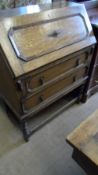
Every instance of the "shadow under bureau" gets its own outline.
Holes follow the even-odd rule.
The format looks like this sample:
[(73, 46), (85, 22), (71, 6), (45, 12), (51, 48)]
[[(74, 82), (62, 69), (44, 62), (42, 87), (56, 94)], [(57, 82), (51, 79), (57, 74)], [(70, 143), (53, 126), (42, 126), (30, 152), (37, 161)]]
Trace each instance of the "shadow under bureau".
[[(0, 40), (0, 91), (1, 97), (11, 110), (14, 114), (13, 117), (17, 118), (17, 119), (21, 125), (25, 140), (28, 140), (28, 138), (34, 130), (33, 127), (31, 131), (27, 126), (28, 121), (31, 117), (33, 121), (33, 119), (35, 114), (48, 106), (62, 97), (66, 99), (68, 95), (72, 96), (72, 93), (75, 93), (75, 99), (81, 99), (85, 96), (86, 90), (86, 86), (88, 82), (89, 78), (90, 64), (91, 66), (93, 52), (95, 45), (96, 41), (94, 36), (92, 32), (92, 28), (90, 23), (84, 6), (82, 5), (75, 5), (77, 6), (52, 9), (34, 14), (20, 16), (7, 18), (3, 18), (0, 23), (0, 36), (2, 36)], [(37, 126), (40, 126), (42, 122)]]

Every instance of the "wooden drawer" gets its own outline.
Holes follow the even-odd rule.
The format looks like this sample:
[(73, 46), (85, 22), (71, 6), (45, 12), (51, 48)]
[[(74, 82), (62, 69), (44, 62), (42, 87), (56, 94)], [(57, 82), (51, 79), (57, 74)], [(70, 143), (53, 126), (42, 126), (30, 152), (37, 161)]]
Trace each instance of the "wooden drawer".
[(59, 80), (61, 81), (58, 81), (52, 85), (46, 88), (42, 91), (36, 94), (31, 97), (24, 100), (23, 99), (22, 105), (23, 103), (23, 111), (25, 112), (32, 109), (33, 107), (37, 106), (42, 103), (46, 101), (48, 99), (53, 97), (55, 99), (54, 95), (55, 96), (57, 96), (65, 90), (66, 92), (66, 89), (70, 86), (74, 86), (72, 85), (78, 81), (78, 80), (82, 80), (85, 76), (87, 71), (87, 67), (83, 67), (85, 68), (81, 68), (78, 72), (77, 74), (77, 72), (70, 75), (71, 76), (64, 77), (66, 78)]
[(54, 81), (54, 79), (59, 78), (62, 74), (66, 74), (67, 73), (73, 69), (77, 68), (78, 66), (83, 64), (87, 64), (87, 60), (89, 59), (88, 56), (90, 49), (86, 51), (81, 53), (81, 52), (77, 55), (73, 57), (70, 57), (67, 61), (65, 58), (53, 64), (45, 70), (41, 71), (42, 72), (35, 74), (37, 75), (30, 75), (27, 79), (22, 81), (24, 84), (25, 89), (24, 90), (24, 94), (27, 95), (34, 92), (39, 88), (43, 86), (44, 88), (47, 84), (51, 84), (52, 81)]

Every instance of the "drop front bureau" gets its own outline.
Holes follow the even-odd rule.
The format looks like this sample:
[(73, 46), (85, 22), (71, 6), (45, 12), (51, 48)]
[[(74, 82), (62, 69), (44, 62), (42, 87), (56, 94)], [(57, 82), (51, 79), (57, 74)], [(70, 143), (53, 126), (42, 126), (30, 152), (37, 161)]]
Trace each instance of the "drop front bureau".
[(92, 30), (84, 5), (75, 5), (77, 6), (52, 9), (33, 14), (18, 16), (16, 17), (2, 18), (0, 24), (0, 44), (0, 91), (1, 97), (11, 110), (13, 112), (13, 116), (18, 120), (21, 125), (25, 140), (28, 140), (28, 137), (32, 134), (33, 129), (30, 131), (27, 127), (27, 123), (29, 119), (33, 119), (34, 115), (62, 97), (68, 98), (66, 96), (71, 93), (75, 91), (77, 98), (82, 99), (86, 92), (85, 90), (86, 85), (88, 82), (90, 67), (92, 60), (93, 51), (95, 46), (96, 41), (94, 36)]

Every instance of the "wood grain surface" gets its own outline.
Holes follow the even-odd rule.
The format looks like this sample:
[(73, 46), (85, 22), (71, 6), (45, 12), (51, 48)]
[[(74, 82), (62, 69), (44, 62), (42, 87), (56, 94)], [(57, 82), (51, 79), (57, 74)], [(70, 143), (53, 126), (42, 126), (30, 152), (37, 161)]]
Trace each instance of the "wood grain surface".
[(9, 33), (9, 37), (11, 41), (14, 48), (16, 48), (18, 49), (15, 49), (16, 53), (17, 56), (22, 59), (26, 61), (28, 61), (50, 53), (60, 49), (64, 47), (66, 47), (76, 43), (79, 42), (87, 37), (88, 33), (87, 29), (83, 20), (81, 17), (82, 16), (76, 15), (78, 16), (73, 16), (66, 18), (67, 17), (62, 17), (62, 18), (50, 21), (43, 23), (32, 24), (28, 26), (29, 25), (20, 27), (22, 28), (11, 29), (11, 37)]
[(83, 122), (67, 137), (67, 141), (76, 149), (85, 155), (90, 160), (96, 165), (98, 166), (98, 110), (97, 110)]

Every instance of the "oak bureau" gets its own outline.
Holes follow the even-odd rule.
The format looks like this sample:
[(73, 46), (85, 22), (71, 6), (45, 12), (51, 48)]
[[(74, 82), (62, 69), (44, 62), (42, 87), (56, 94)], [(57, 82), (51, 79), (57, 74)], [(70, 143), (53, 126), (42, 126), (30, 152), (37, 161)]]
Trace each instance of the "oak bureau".
[(16, 17), (2, 18), (0, 24), (0, 87), (0, 91), (1, 97), (11, 110), (14, 114), (13, 117), (17, 118), (17, 119), (21, 125), (25, 140), (31, 135), (32, 131), (28, 130), (27, 125), (28, 120), (31, 118), (33, 119), (34, 115), (54, 102), (64, 96), (66, 99), (66, 95), (67, 95), (75, 91), (77, 97), (82, 99), (86, 92), (85, 90), (88, 82), (90, 67), (92, 60), (93, 51), (95, 46), (96, 41), (92, 31), (92, 28), (87, 15), (84, 5), (76, 5), (76, 6), (52, 9), (33, 14), (18, 16)]

